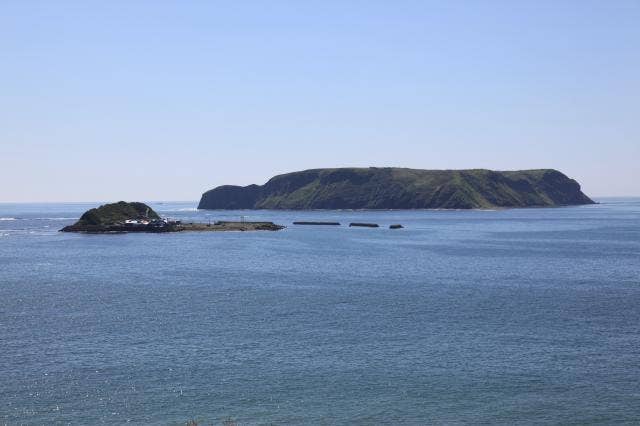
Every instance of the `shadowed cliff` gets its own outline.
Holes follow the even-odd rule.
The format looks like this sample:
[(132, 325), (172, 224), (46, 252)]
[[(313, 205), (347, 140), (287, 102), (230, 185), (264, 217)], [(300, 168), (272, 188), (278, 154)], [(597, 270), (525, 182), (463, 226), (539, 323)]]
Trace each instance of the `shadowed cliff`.
[(314, 169), (275, 176), (262, 186), (252, 185), (244, 187), (227, 185), (218, 187), (203, 193), (198, 209), (436, 209), (458, 209), (576, 205), (594, 203), (580, 189), (580, 185), (557, 170), (549, 169), (514, 171), (494, 171), (481, 169), (461, 170), (426, 170), (399, 168), (338, 168), (334, 169)]

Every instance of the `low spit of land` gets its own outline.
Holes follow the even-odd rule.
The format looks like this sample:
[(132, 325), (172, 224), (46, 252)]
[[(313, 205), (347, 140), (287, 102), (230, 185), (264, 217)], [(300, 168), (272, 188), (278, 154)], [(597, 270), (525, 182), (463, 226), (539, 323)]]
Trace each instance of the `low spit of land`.
[(60, 230), (63, 232), (75, 232), (99, 234), (134, 233), (156, 233), (179, 232), (194, 231), (201, 232), (240, 231), (276, 231), (285, 228), (272, 222), (217, 222), (213, 224), (201, 223), (188, 223), (170, 224), (162, 226), (156, 226), (147, 224), (123, 225), (118, 224), (102, 226), (79, 226), (71, 225)]
[(284, 226), (275, 224), (272, 222), (250, 222), (242, 221), (244, 222), (232, 221), (220, 221), (212, 224), (200, 223), (182, 223), (178, 225), (176, 231), (257, 231), (261, 230), (272, 231), (276, 231), (285, 228)]

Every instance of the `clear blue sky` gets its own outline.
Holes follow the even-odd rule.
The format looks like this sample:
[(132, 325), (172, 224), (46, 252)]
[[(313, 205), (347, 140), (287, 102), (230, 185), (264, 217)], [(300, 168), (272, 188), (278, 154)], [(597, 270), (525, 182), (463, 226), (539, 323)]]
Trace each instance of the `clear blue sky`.
[(0, 201), (197, 200), (202, 192), (220, 184), (262, 183), (275, 174), (308, 168), (347, 166), (400, 166), (418, 168), (482, 168), (499, 169), (556, 168), (579, 181), (588, 195), (640, 195), (640, 1), (249, 1), (206, 2), (122, 1), (47, 1), (3, 0), (0, 9)]

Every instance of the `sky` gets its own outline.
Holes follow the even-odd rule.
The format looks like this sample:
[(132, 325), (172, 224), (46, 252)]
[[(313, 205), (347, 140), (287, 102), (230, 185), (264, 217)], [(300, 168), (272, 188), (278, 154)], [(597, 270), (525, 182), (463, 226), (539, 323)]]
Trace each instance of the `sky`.
[(222, 184), (262, 184), (276, 174), (318, 167), (391, 166), (431, 169), (483, 168), (501, 170), (554, 167), (578, 181), (589, 196), (640, 196), (640, 1), (487, 1), (389, 1), (119, 1), (71, 1), (2, 0), (0, 10), (0, 202), (197, 200), (204, 191)]

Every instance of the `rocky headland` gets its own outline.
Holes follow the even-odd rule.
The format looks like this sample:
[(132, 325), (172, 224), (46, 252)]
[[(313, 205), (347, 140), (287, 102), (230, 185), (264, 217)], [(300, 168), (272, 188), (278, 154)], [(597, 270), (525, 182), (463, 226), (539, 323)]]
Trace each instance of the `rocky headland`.
[(459, 170), (427, 170), (400, 168), (371, 168), (358, 168), (315, 169), (285, 174), (273, 177), (264, 185), (235, 186), (227, 185), (217, 187), (204, 193), (199, 204), (198, 209), (479, 209), (525, 207), (542, 207), (593, 204), (592, 200), (582, 192), (579, 183), (556, 170), (546, 169), (511, 171), (496, 171), (481, 169)]
[(275, 231), (285, 228), (272, 222), (245, 222), (221, 221), (213, 223), (184, 223), (180, 221), (162, 218), (146, 204), (138, 202), (127, 202), (121, 201), (116, 203), (107, 204), (89, 210), (83, 214), (77, 222), (60, 230), (62, 232), (101, 233), (124, 233), (135, 232), (156, 233), (190, 231), (253, 231), (262, 230)]

